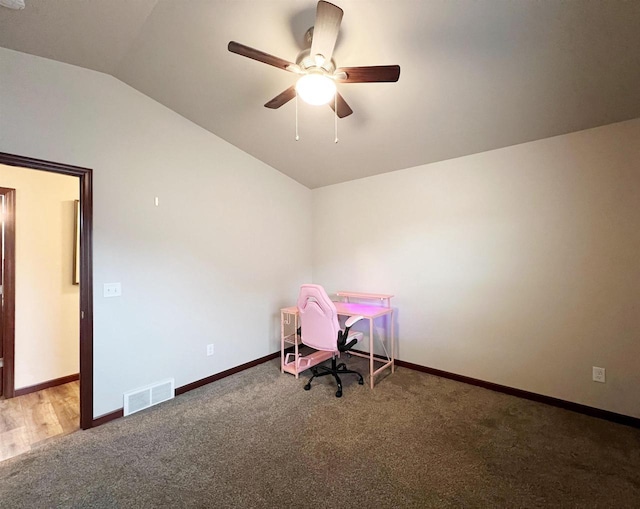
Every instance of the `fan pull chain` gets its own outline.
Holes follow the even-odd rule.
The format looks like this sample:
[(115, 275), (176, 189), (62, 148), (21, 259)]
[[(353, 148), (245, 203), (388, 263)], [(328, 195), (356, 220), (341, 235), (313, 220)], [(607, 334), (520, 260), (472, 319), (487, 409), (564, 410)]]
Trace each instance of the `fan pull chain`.
[(298, 94), (296, 89), (295, 104), (295, 140), (299, 142), (298, 123)]
[(334, 118), (335, 134), (335, 138), (334, 143), (338, 143), (338, 122), (337, 101), (337, 91), (334, 96), (334, 111), (335, 115)]

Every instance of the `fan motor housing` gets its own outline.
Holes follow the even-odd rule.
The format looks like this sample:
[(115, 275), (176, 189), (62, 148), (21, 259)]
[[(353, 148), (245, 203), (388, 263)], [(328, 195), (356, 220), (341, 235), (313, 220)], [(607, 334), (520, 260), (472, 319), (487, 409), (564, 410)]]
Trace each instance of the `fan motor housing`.
[(306, 71), (316, 68), (332, 75), (336, 68), (335, 62), (332, 60), (324, 60), (319, 66), (315, 57), (311, 55), (311, 49), (307, 48), (299, 53), (296, 59), (296, 64), (302, 69)]

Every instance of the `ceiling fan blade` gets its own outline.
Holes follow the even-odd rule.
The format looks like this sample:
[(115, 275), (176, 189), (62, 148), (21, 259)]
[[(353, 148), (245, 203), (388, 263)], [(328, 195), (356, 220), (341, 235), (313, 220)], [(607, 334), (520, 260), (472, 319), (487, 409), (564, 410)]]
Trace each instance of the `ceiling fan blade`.
[(346, 79), (336, 75), (336, 82), (345, 83), (385, 82), (394, 82), (398, 81), (400, 73), (400, 66), (396, 65), (389, 65), (385, 66), (376, 66), (354, 67), (343, 67), (336, 69), (335, 74), (346, 73)]
[(273, 66), (285, 70), (292, 72), (296, 72), (294, 70), (297, 66), (293, 63), (272, 55), (268, 54), (256, 49), (241, 44), (231, 40), (228, 45), (228, 49), (229, 51)]
[[(343, 118), (353, 113), (352, 109), (350, 107), (342, 96), (336, 91), (337, 105), (337, 115), (339, 118)], [(329, 104), (332, 110), (336, 111), (334, 101), (330, 101)]]
[(324, 61), (330, 61), (333, 53), (343, 15), (343, 9), (323, 0), (320, 0), (317, 5), (316, 17), (313, 32), (311, 50), (311, 56), (319, 55), (325, 58), (317, 65), (323, 65)]
[(296, 93), (295, 85), (290, 87), (266, 103), (264, 106), (268, 108), (275, 109), (280, 107), (295, 97)]

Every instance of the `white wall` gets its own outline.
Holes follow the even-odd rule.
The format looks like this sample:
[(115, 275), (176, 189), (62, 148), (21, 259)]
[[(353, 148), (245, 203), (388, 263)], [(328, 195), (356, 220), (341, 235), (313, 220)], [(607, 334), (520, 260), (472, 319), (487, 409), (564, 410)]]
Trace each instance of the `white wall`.
[[(629, 415), (640, 417), (640, 166), (640, 120), (635, 120), (314, 190), (313, 280), (331, 291), (342, 289), (394, 293), (398, 310), (399, 356), (402, 360)], [(605, 367), (608, 381), (604, 384), (591, 382), (592, 366)]]
[[(0, 48), (0, 151), (94, 168), (95, 417), (122, 407), (122, 392), (172, 375), (180, 386), (279, 350), (278, 308), (291, 303), (301, 283), (312, 279), (331, 290), (346, 289), (396, 293), (400, 359), (639, 417), (640, 293), (640, 121), (636, 120), (311, 191), (111, 77), (102, 74)], [(122, 281), (123, 297), (103, 299), (102, 283)], [(607, 384), (590, 382), (592, 365), (607, 368)], [(206, 358), (204, 345), (215, 342), (216, 355)], [(154, 196), (160, 196), (160, 208), (153, 205)]]
[(15, 389), (23, 388), (69, 375), (79, 373), (79, 286), (73, 284), (74, 228), (74, 202), (79, 196), (79, 178), (0, 165), (0, 187), (16, 189), (16, 258), (15, 347)]
[[(279, 307), (290, 304), (300, 284), (311, 278), (311, 191), (108, 75), (0, 48), (0, 151), (93, 168), (94, 182), (94, 417), (121, 408), (123, 392), (166, 377), (175, 377), (178, 387), (279, 350)], [(122, 298), (102, 298), (102, 285), (108, 282), (122, 282)], [(215, 356), (205, 357), (206, 343), (215, 343)], [(159, 196), (160, 206), (154, 207), (154, 197)]]

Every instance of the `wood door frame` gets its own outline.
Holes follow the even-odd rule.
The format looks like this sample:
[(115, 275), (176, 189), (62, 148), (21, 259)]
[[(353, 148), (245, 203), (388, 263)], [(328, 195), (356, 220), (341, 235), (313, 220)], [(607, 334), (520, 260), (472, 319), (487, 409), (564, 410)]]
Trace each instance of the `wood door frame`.
[[(92, 257), (92, 218), (93, 214), (92, 193), (92, 169), (86, 168), (10, 154), (0, 152), (0, 164), (50, 172), (79, 178), (79, 186), (81, 206), (80, 231), (80, 304), (79, 308), (80, 338), (80, 428), (85, 429), (92, 428), (93, 418), (93, 280)], [(15, 343), (15, 318), (10, 323), (12, 329), (8, 331), (9, 320), (3, 319), (5, 355), (8, 349), (13, 351)], [(14, 264), (11, 268), (11, 295), (12, 301), (10, 309), (15, 314), (15, 253)], [(13, 364), (11, 370), (11, 392), (15, 389), (13, 385)], [(9, 374), (5, 372), (5, 381)], [(12, 247), (15, 251), (15, 242)], [(13, 203), (15, 208), (15, 197)]]
[(5, 215), (4, 222), (4, 248), (5, 254), (3, 272), (3, 289), (2, 332), (0, 336), (3, 343), (3, 397), (10, 398), (14, 396), (14, 357), (15, 343), (14, 339), (15, 321), (15, 197), (16, 193), (15, 189), (0, 187), (0, 195), (4, 196)]

